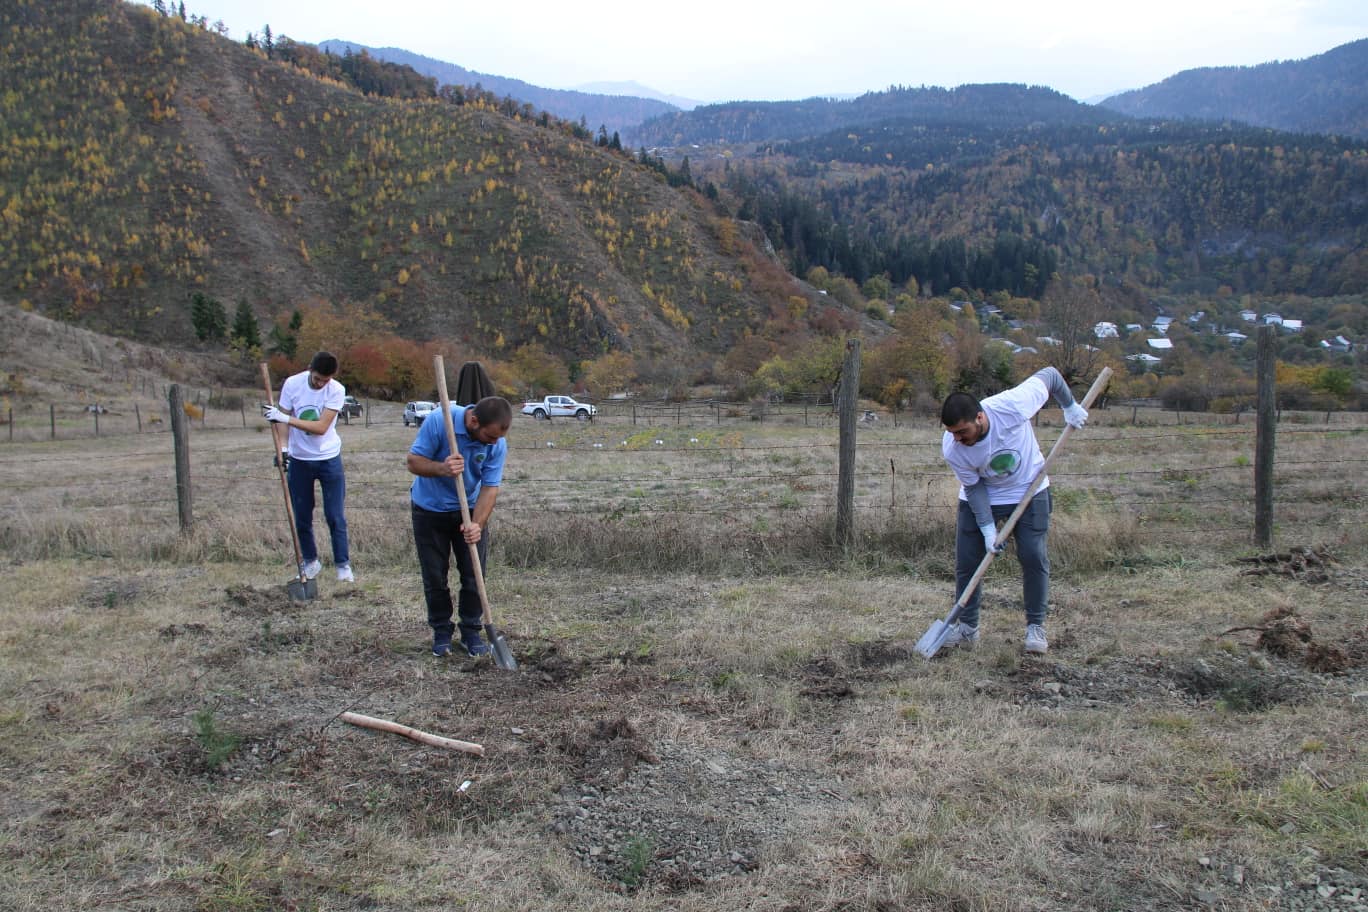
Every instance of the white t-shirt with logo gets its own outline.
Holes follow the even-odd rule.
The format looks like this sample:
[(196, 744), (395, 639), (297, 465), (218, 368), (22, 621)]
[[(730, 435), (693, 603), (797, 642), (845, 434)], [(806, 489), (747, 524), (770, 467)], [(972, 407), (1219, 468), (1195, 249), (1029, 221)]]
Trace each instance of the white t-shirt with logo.
[[(983, 400), (980, 406), (990, 425), (986, 436), (973, 446), (960, 445), (948, 431), (943, 436), (942, 453), (961, 485), (958, 499), (967, 500), (965, 488), (984, 481), (991, 505), (1016, 504), (1023, 499), (1044, 462), (1044, 458), (1031, 426), (1031, 419), (1047, 401), (1049, 393), (1044, 382), (1033, 375), (1018, 386)], [(1042, 490), (1050, 485), (1047, 477), (1041, 484)]]
[[(315, 390), (309, 384), (309, 372), (307, 370), (288, 377), (282, 386), (279, 407), (299, 418), (312, 421), (322, 417), (327, 408), (339, 414), (344, 406), (345, 387), (333, 378), (322, 388)], [(324, 434), (313, 434), (293, 426), (289, 428), (288, 447), (290, 458), (308, 461), (320, 461), (339, 456), (341, 449), (341, 440), (336, 430), (336, 414)]]

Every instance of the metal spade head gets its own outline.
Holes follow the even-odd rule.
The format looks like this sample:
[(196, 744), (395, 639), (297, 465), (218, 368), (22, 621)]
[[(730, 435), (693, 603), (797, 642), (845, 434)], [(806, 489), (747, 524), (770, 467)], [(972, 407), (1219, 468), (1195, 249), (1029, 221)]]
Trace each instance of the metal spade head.
[(317, 597), (317, 579), (310, 579), (296, 578), (288, 582), (286, 586), (289, 598), (293, 601), (311, 601)]
[(486, 633), (491, 645), (493, 656), (498, 667), (505, 670), (515, 670), (519, 667), (504, 636), (499, 632), (487, 626)]
[(915, 645), (915, 651), (928, 659), (932, 658), (942, 646), (954, 627), (942, 620), (936, 620)]

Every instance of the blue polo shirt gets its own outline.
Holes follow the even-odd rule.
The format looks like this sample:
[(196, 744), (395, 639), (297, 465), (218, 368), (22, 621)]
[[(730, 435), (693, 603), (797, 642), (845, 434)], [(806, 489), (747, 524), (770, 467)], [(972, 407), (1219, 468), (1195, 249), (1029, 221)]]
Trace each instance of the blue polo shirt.
[[(500, 486), (507, 452), (506, 439), (501, 438), (493, 444), (484, 444), (470, 436), (465, 427), (465, 412), (474, 406), (452, 406), (451, 410), (458, 451), (465, 461), (463, 476), (468, 504), (472, 511), (482, 486)], [(431, 477), (415, 476), (411, 488), (411, 501), (421, 509), (433, 512), (460, 512), (460, 502), (452, 479), (445, 477)], [(442, 462), (450, 455), (443, 417), (434, 410), (421, 424), (410, 452), (433, 461)]]

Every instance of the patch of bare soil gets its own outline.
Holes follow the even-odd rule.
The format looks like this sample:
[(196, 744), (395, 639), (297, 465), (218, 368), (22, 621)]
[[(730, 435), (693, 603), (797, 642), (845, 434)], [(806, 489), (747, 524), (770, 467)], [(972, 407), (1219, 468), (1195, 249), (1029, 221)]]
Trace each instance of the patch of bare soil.
[(1323, 689), (1323, 681), (1289, 663), (1250, 662), (1244, 658), (1222, 652), (1209, 655), (1165, 660), (1119, 658), (1084, 666), (1058, 662), (1025, 662), (999, 679), (986, 679), (974, 685), (979, 692), (1009, 697), (1019, 704), (1046, 704), (1064, 707), (1114, 708), (1120, 706), (1177, 704), (1198, 705), (1219, 701), (1235, 711), (1259, 711), (1281, 704), (1300, 704)]
[(580, 776), (558, 792), (550, 830), (568, 840), (568, 847), (587, 868), (623, 889), (651, 884), (667, 890), (685, 890), (722, 877), (754, 870), (768, 846), (791, 836), (804, 819), (841, 798), (819, 774), (773, 759), (758, 759), (741, 753), (666, 738), (647, 743), (624, 719), (611, 723), (595, 723), (576, 734), (588, 743), (576, 743), (570, 754), (581, 753)]

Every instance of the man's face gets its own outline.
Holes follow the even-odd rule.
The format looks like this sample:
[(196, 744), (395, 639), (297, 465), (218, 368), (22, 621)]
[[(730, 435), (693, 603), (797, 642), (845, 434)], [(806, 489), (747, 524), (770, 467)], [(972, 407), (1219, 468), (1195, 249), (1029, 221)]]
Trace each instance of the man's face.
[(316, 390), (322, 389), (331, 380), (331, 376), (322, 374), (316, 371), (309, 370), (308, 382), (310, 387)]
[(496, 442), (507, 434), (509, 429), (507, 426), (486, 425), (482, 426), (477, 426), (473, 431), (472, 436), (481, 443), (488, 445)]
[(468, 409), (465, 414), (466, 428), (470, 436), (482, 444), (489, 445), (495, 443), (509, 432), (509, 426), (489, 425), (480, 425), (476, 419), (474, 409)]
[(956, 442), (964, 446), (973, 446), (983, 439), (987, 431), (987, 424), (985, 414), (981, 411), (976, 414), (973, 420), (966, 420), (954, 425), (950, 425), (945, 428), (954, 438)]

